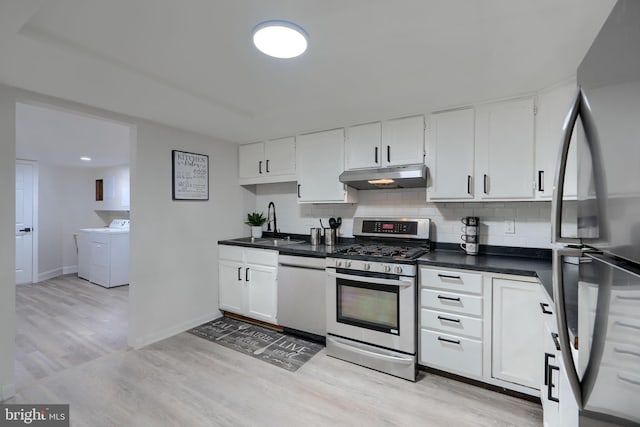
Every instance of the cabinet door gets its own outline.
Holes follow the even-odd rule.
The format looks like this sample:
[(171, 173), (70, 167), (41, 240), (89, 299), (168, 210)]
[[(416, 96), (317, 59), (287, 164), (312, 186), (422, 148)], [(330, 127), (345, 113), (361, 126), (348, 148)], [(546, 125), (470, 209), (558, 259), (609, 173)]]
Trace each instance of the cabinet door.
[(534, 160), (534, 108), (533, 97), (519, 100), (482, 105), (476, 109), (476, 194), (482, 199), (529, 199), (533, 198), (534, 176), (533, 172)]
[(473, 108), (432, 114), (429, 120), (429, 126), (427, 132), (427, 154), (426, 161), (429, 169), (429, 183), (427, 189), (427, 195), (430, 200), (447, 199), (473, 199), (474, 153), (474, 113)]
[(246, 285), (248, 290), (247, 311), (247, 316), (253, 318), (271, 323), (277, 323), (276, 317), (277, 311), (277, 268), (261, 266), (253, 264), (247, 264), (248, 270)]
[(291, 175), (294, 181), (296, 169), (295, 156), (295, 137), (287, 137), (274, 140), (270, 140), (265, 143), (265, 157), (264, 172), (270, 176)]
[(344, 128), (327, 131), (302, 135), (297, 138), (296, 159), (298, 183), (298, 202), (344, 202), (346, 195), (345, 185), (339, 182), (339, 176), (344, 170)]
[[(543, 200), (551, 200), (556, 168), (563, 131), (563, 124), (576, 91), (576, 83), (572, 82), (539, 95), (535, 125), (536, 130), (535, 145), (535, 157), (536, 199)], [(577, 169), (576, 132), (572, 136), (569, 154), (569, 158), (565, 175), (565, 184), (564, 193), (565, 199), (577, 197)]]
[(493, 300), (492, 341), (492, 376), (498, 379), (538, 389), (542, 381), (543, 367), (539, 357), (543, 352), (542, 330), (540, 326), (543, 322), (539, 304), (539, 285), (535, 283), (512, 280), (493, 278), (492, 285)]
[(382, 155), (380, 150), (381, 142), (381, 122), (376, 122), (349, 127), (347, 130), (346, 149), (346, 170), (377, 167), (381, 167)]
[(382, 157), (383, 165), (423, 164), (424, 160), (424, 134), (425, 128), (424, 115), (416, 116), (385, 121), (382, 125)]
[(243, 263), (224, 260), (219, 261), (219, 309), (241, 314), (244, 314), (244, 276), (246, 271)]
[(265, 172), (264, 158), (265, 154), (265, 146), (263, 142), (248, 144), (239, 146), (239, 178), (252, 178), (261, 177)]

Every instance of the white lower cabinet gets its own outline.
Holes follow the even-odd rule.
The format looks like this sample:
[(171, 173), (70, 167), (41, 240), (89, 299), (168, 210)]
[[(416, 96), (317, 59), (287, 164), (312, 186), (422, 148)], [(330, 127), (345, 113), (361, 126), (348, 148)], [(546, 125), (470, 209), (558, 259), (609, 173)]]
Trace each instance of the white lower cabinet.
[(483, 377), (483, 299), (481, 283), (482, 279), (481, 274), (450, 270), (421, 267), (419, 275), (420, 285), (420, 306), (419, 363), (434, 368), (476, 378)]
[(492, 330), (492, 374), (494, 378), (537, 389), (540, 385), (543, 372), (539, 359), (543, 346), (541, 325), (543, 321), (539, 303), (539, 296), (540, 288), (538, 283), (498, 278), (492, 278), (493, 307)]
[(277, 324), (277, 262), (278, 252), (269, 250), (220, 245), (219, 250), (219, 309), (270, 323)]
[(539, 282), (534, 278), (464, 270), (443, 269), (421, 265), (419, 272), (420, 295), (419, 322), (419, 364), (449, 372), (538, 397), (542, 376), (543, 366), (541, 362), (543, 333), (539, 294), (540, 290)]

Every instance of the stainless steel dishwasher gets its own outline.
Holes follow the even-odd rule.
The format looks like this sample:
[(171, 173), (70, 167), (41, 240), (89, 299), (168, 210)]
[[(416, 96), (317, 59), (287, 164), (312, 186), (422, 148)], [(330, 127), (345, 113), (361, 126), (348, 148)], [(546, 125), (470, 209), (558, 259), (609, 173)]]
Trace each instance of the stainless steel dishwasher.
[(325, 291), (326, 285), (325, 258), (318, 258), (299, 256), (279, 255), (278, 278), (278, 323), (287, 329), (292, 329), (296, 332), (302, 332), (315, 335), (324, 338), (326, 333)]

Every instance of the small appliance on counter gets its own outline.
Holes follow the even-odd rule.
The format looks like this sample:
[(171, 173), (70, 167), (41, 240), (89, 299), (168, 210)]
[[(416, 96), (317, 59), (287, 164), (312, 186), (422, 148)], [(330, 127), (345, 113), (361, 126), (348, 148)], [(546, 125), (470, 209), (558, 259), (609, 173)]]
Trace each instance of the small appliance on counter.
[(478, 217), (469, 216), (461, 219), (461, 221), (464, 225), (461, 231), (466, 234), (460, 235), (463, 242), (459, 246), (465, 251), (467, 255), (477, 255), (479, 247), (478, 235), (479, 219)]

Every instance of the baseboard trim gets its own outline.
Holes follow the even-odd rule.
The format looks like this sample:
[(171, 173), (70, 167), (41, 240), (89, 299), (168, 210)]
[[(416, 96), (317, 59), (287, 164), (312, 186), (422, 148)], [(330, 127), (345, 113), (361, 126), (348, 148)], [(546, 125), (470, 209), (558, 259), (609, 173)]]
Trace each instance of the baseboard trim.
[(0, 401), (4, 401), (14, 397), (15, 393), (15, 385), (13, 384), (2, 384), (4, 385), (0, 385)]
[(43, 272), (39, 273), (38, 275), (37, 282), (40, 282), (54, 278), (63, 274), (63, 268), (61, 267), (62, 268), (58, 268)]
[(178, 334), (215, 319), (222, 315), (219, 310), (215, 310), (215, 311), (199, 317), (186, 321), (174, 326), (137, 338), (129, 337), (128, 342), (129, 346), (138, 349)]
[(487, 383), (479, 380), (473, 379), (448, 372), (433, 368), (421, 365), (417, 365), (420, 370), (451, 379), (496, 392), (532, 402), (540, 404), (541, 402), (539, 396), (535, 396), (518, 391), (509, 389), (496, 385)]
[(70, 274), (77, 273), (78, 271), (78, 266), (76, 265), (73, 265), (69, 266), (63, 266), (62, 272), (66, 275), (66, 274)]

